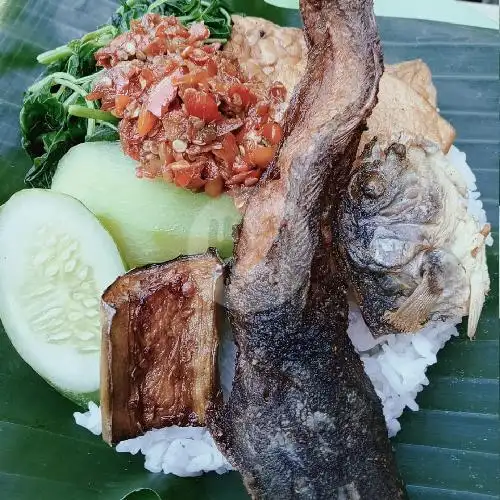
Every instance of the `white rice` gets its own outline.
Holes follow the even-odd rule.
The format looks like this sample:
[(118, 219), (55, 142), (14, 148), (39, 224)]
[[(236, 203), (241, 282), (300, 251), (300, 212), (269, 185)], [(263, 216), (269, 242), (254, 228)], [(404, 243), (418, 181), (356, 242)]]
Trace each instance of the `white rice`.
[[(375, 340), (368, 329), (356, 305), (350, 304), (348, 333), (364, 364), (364, 368), (382, 402), (389, 436), (394, 436), (401, 428), (398, 419), (406, 408), (417, 411), (416, 396), (429, 382), (425, 374), (428, 366), (437, 362), (436, 354), (451, 337), (459, 335), (455, 325), (448, 323), (436, 323), (429, 325), (414, 335), (391, 335)], [(145, 468), (152, 472), (171, 473), (182, 477), (199, 475), (205, 472), (214, 471), (220, 474), (233, 469), (219, 451), (207, 430), (203, 428), (182, 428), (174, 426), (150, 431), (142, 436), (119, 443), (115, 450), (135, 454), (140, 451), (145, 457)], [(487, 221), (473, 173), (467, 164), (465, 155), (453, 146), (447, 156), (450, 161), (463, 177), (469, 187), (469, 212), (478, 222), (481, 228)], [(222, 387), (226, 400), (231, 388), (234, 371), (236, 348), (227, 331), (221, 340), (219, 359)], [(74, 413), (75, 422), (97, 435), (101, 434), (101, 417), (99, 407), (94, 403), (89, 403), (89, 410), (84, 413)], [(490, 235), (485, 243), (492, 245), (493, 241)]]

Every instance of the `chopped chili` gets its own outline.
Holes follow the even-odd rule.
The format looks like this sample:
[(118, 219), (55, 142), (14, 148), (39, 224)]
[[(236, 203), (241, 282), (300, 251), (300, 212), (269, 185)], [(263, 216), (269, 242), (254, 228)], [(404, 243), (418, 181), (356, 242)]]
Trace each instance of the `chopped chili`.
[(238, 63), (221, 52), (219, 43), (207, 43), (211, 31), (201, 22), (195, 22), (187, 29), (174, 17), (149, 14), (132, 22), (130, 31), (124, 33), (96, 52), (96, 63), (105, 68), (103, 75), (95, 84), (87, 99), (101, 101), (101, 108), (121, 118), (119, 129), (124, 152), (141, 163), (136, 172), (139, 177), (150, 178), (160, 177), (181, 187), (217, 196), (224, 191), (239, 186), (253, 186), (271, 161), (282, 136), (282, 130), (275, 117), (286, 96), (284, 86), (277, 81), (268, 87), (262, 82), (248, 79), (240, 69)]

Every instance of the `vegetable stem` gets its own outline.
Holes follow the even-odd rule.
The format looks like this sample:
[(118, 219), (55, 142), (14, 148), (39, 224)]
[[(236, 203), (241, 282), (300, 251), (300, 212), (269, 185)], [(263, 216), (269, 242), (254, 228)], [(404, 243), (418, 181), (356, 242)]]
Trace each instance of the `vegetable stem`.
[(84, 84), (91, 82), (96, 78), (104, 73), (104, 69), (90, 75), (79, 78), (76, 81), (75, 79), (75, 83), (77, 83), (81, 85)]
[(98, 39), (100, 35), (104, 34), (108, 34), (113, 36), (115, 31), (113, 27), (109, 25), (106, 25), (92, 32), (86, 34), (81, 38), (81, 42), (83, 43), (91, 40)]
[(231, 26), (232, 22), (231, 16), (228, 11), (224, 8), (223, 7), (219, 7), (219, 10), (225, 18), (229, 27)]
[(42, 64), (47, 65), (51, 64), (61, 59), (66, 59), (72, 55), (73, 51), (66, 45), (65, 45), (44, 52), (40, 54), (36, 58), (38, 62)]
[(167, 2), (167, 0), (155, 0), (148, 8), (148, 13), (150, 13), (157, 7), (158, 7)]
[[(67, 107), (71, 104), (72, 104), (79, 98), (79, 94), (78, 94), (75, 92), (73, 92), (63, 103), (64, 106)], [(61, 89), (65, 88), (61, 86)]]
[(36, 82), (28, 88), (28, 92), (35, 93), (42, 89), (46, 84), (50, 83), (51, 86), (54, 85), (54, 81), (57, 79), (64, 79), (65, 82), (74, 82), (77, 80), (73, 76), (67, 73), (61, 72), (56, 72), (51, 74)]
[(52, 83), (62, 85), (71, 89), (83, 97), (87, 96), (87, 92), (81, 87), (75, 83), (71, 81), (61, 78), (54, 78)]
[(118, 132), (118, 127), (112, 123), (106, 121), (100, 120), (96, 120), (97, 122), (98, 123), (111, 129), (117, 132)]
[(227, 39), (225, 38), (209, 38), (205, 40), (204, 43), (218, 43), (216, 42), (223, 44), (227, 42)]
[(109, 112), (96, 109), (92, 109), (88, 107), (79, 105), (69, 105), (68, 110), (68, 114), (72, 116), (89, 119), (92, 119), (113, 124), (117, 124), (119, 121), (119, 119)]

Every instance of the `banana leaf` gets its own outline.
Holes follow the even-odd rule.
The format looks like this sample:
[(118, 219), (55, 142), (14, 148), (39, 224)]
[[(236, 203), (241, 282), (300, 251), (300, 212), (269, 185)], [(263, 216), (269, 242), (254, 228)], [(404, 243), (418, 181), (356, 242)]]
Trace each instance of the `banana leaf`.
[[(71, 500), (108, 499), (243, 499), (247, 497), (237, 472), (219, 476), (213, 474), (187, 479), (149, 473), (143, 469), (143, 457), (117, 453), (88, 432), (74, 425), (71, 413), (78, 409), (50, 387), (21, 360), (0, 327), (0, 497), (7, 499)], [(430, 385), (418, 398), (420, 412), (406, 412), (402, 419), (403, 429), (394, 441), (400, 466), (412, 499), (486, 500), (499, 497), (498, 386), (499, 369), (498, 272), (498, 246), (497, 242), (487, 253), (493, 286), (483, 311), (476, 342), (467, 341), (464, 331), (440, 352), (437, 363), (429, 371)], [(466, 152), (476, 174), (480, 191), (497, 241), (499, 183), (498, 60), (499, 36), (495, 31), (423, 21), (380, 18), (379, 25), (387, 62), (423, 58), (432, 68), (442, 113), (458, 130), (457, 146)], [(11, 194), (23, 187), (23, 177), (31, 165), (20, 147), (18, 118), (23, 91), (41, 71), (35, 60), (36, 54), (78, 37), (104, 23), (118, 6), (112, 0), (4, 0), (0, 6), (0, 203), (5, 202)], [(300, 26), (298, 11), (270, 6), (261, 0), (235, 0), (229, 3), (234, 11), (264, 17), (283, 25)]]

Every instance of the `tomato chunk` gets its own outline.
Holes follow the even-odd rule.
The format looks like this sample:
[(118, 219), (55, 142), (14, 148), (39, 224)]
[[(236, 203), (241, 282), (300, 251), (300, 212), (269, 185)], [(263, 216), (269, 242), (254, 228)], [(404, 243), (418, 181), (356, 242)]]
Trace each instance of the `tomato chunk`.
[(240, 85), (234, 85), (229, 88), (228, 94), (231, 99), (235, 104), (239, 104), (240, 101), (243, 108), (247, 108), (250, 104), (254, 104), (257, 102), (257, 98), (251, 92), (248, 88), (243, 85), (239, 84)]
[(256, 146), (248, 151), (246, 156), (249, 163), (258, 167), (262, 168), (266, 168), (273, 158), (275, 153), (275, 147), (261, 146)]
[(138, 132), (139, 136), (143, 137), (147, 135), (153, 128), (157, 122), (157, 118), (147, 109), (143, 109), (140, 113), (138, 119)]
[(262, 137), (267, 140), (268, 143), (272, 145), (277, 145), (281, 141), (282, 135), (282, 128), (278, 123), (270, 122), (262, 126), (261, 131)]
[(220, 114), (216, 100), (214, 96), (205, 92), (192, 89), (186, 89), (183, 99), (188, 115), (197, 117), (206, 121), (213, 121), (220, 118)]
[(130, 101), (130, 97), (126, 95), (117, 95), (115, 98), (115, 109), (114, 109), (116, 116), (120, 116), (119, 117), (123, 116), (123, 113), (126, 107)]
[(182, 85), (195, 86), (201, 83), (205, 83), (209, 78), (210, 76), (206, 70), (202, 70), (195, 72), (191, 72), (184, 75), (177, 76), (172, 79), (174, 85)]
[(239, 153), (239, 151), (235, 136), (231, 133), (226, 134), (222, 141), (222, 149), (213, 149), (213, 154), (219, 158), (225, 161), (228, 165), (232, 165), (235, 161), (236, 157)]

